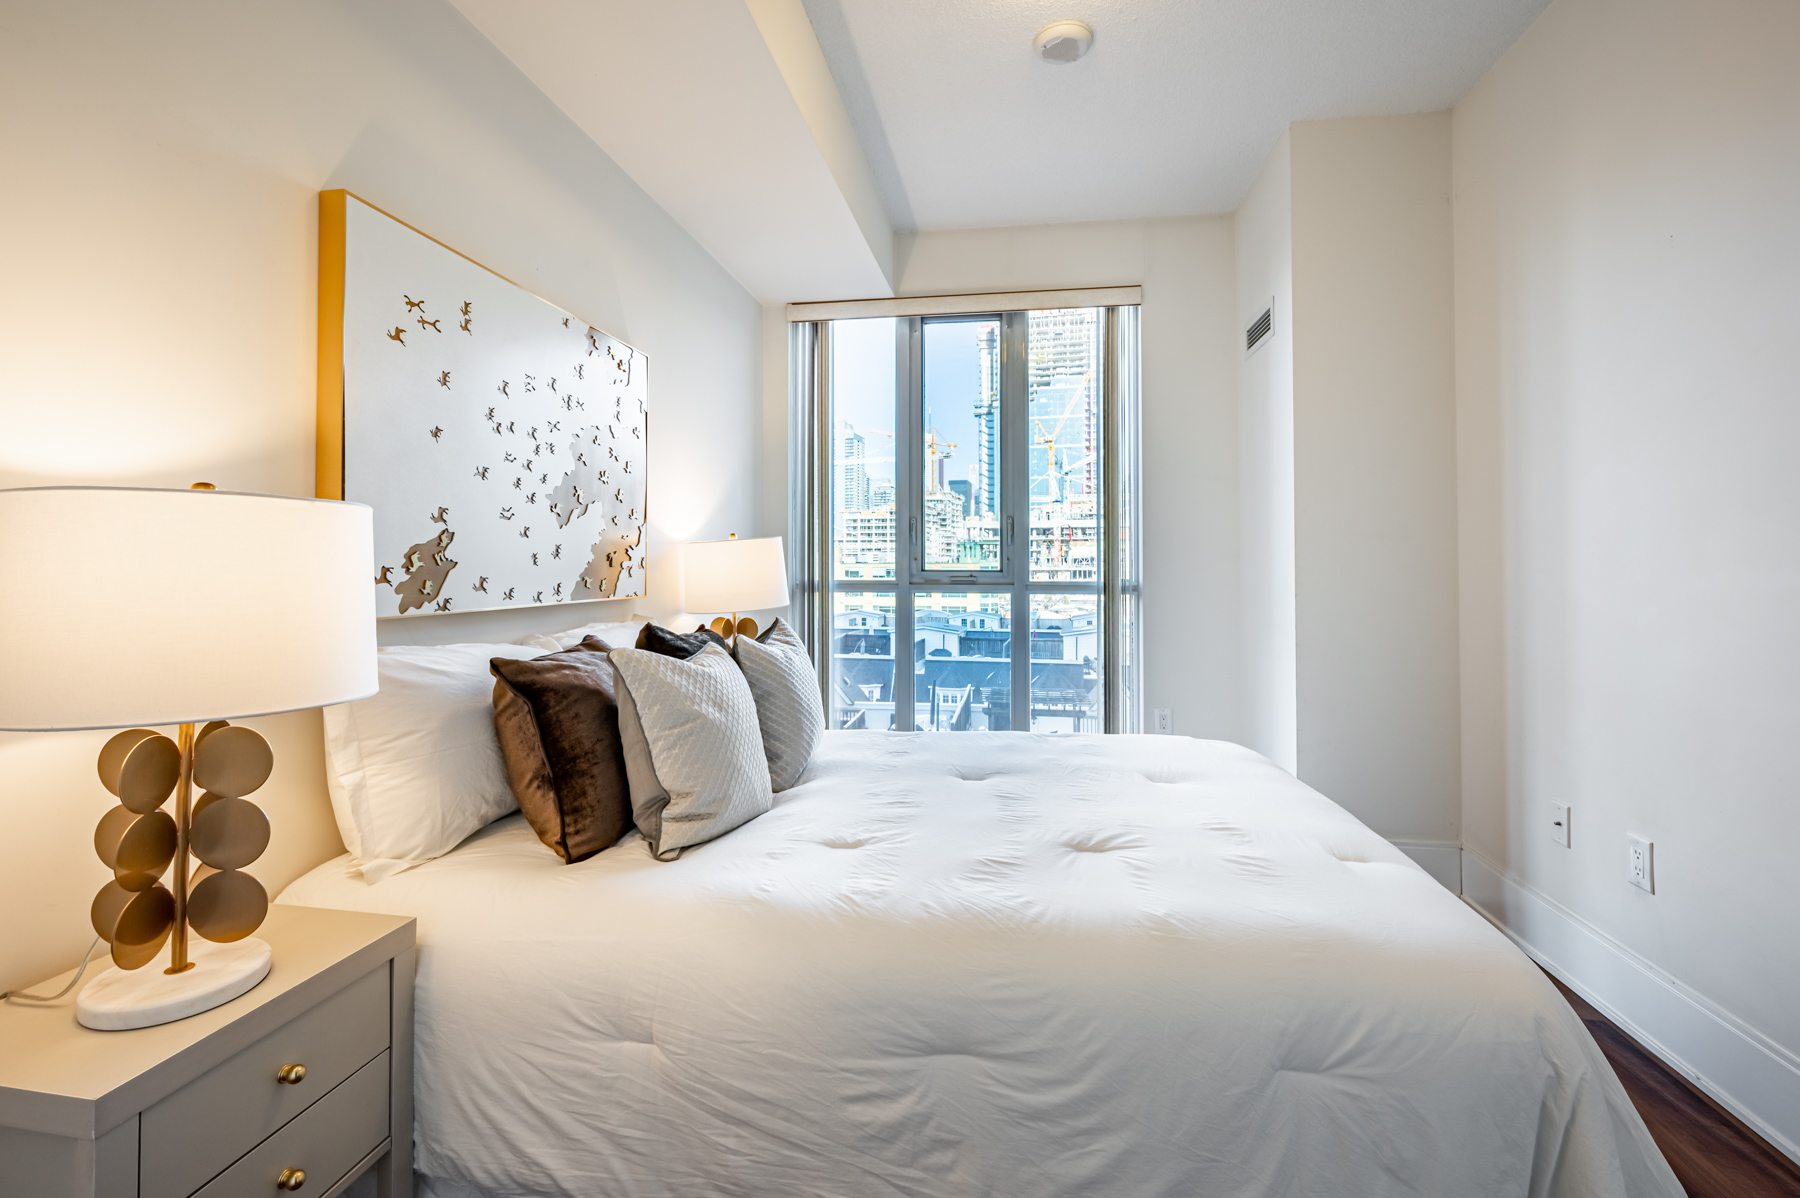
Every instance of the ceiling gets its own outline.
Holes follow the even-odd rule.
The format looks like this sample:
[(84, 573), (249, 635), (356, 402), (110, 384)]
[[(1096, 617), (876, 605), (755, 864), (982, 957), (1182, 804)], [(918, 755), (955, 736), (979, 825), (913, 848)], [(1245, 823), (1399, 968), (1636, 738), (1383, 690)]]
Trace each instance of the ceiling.
[[(1541, 12), (1548, 0), (981, 0), (803, 0), (895, 228), (925, 230), (1227, 212), (1236, 208), (1282, 130), (1292, 121), (1437, 111), (1453, 105)], [(1054, 19), (1087, 21), (1095, 35), (1091, 52), (1070, 66), (1044, 63), (1031, 52), (1033, 34)]]
[[(893, 295), (895, 232), (1227, 212), (1236, 208), (1283, 129), (1296, 120), (1437, 111), (1457, 101), (1541, 11), (1548, 0), (654, 0), (452, 0), (456, 7), (759, 300), (775, 303)], [(1034, 56), (1030, 41), (1043, 24), (1068, 17), (1087, 21), (1096, 35), (1090, 53), (1071, 65), (1050, 65)]]

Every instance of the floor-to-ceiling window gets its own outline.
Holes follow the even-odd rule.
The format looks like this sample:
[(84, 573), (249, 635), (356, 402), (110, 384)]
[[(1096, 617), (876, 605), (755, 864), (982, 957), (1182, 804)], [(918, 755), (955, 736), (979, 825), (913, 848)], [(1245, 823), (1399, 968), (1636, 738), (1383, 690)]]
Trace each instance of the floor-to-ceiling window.
[(1137, 308), (1117, 305), (908, 317), (845, 318), (806, 324), (795, 337), (799, 483), (795, 492), (800, 587), (832, 727), (937, 731), (1012, 730), (1088, 732), (1136, 730), (1134, 518)]

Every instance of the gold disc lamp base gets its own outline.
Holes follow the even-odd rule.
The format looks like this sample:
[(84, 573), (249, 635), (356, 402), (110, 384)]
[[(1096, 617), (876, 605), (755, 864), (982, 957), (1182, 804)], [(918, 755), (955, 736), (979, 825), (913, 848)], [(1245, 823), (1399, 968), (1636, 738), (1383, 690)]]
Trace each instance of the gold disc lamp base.
[[(77, 1003), (77, 1021), (93, 1029), (118, 1030), (156, 1025), (208, 1010), (247, 992), (269, 972), (271, 951), (265, 942), (247, 939), (267, 915), (268, 895), (258, 880), (241, 870), (261, 856), (270, 838), (269, 822), (259, 807), (241, 797), (258, 789), (270, 775), (274, 759), (267, 740), (254, 730), (215, 720), (197, 731), (192, 723), (180, 725), (177, 741), (142, 727), (117, 734), (103, 747), (97, 764), (101, 782), (121, 803), (103, 817), (94, 834), (97, 854), (116, 876), (97, 893), (90, 912), (94, 930), (109, 943), (114, 966), (85, 987)], [(175, 813), (160, 810), (173, 793)], [(144, 968), (167, 959), (164, 969)], [(204, 940), (190, 942), (190, 929)]]
[(710, 628), (720, 636), (729, 639), (733, 634), (755, 638), (759, 630), (757, 622), (751, 617), (736, 618), (736, 612), (730, 617), (720, 616), (711, 623)]
[(176, 1021), (217, 1007), (253, 989), (271, 971), (272, 955), (270, 944), (253, 937), (226, 944), (197, 941), (190, 945), (189, 968), (176, 975), (154, 967), (128, 971), (115, 967), (105, 970), (82, 990), (75, 1008), (80, 1025), (97, 1030), (130, 1030)]

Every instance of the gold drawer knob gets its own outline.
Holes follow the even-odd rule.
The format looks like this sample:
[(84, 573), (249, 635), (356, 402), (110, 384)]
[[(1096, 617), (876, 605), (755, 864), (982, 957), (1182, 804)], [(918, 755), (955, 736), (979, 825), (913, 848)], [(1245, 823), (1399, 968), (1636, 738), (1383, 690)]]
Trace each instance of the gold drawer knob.
[(281, 1084), (295, 1085), (303, 1081), (306, 1076), (306, 1069), (303, 1064), (291, 1063), (283, 1066), (278, 1072), (277, 1081)]
[(287, 1192), (299, 1191), (307, 1178), (304, 1170), (290, 1168), (283, 1170), (276, 1182), (276, 1189)]

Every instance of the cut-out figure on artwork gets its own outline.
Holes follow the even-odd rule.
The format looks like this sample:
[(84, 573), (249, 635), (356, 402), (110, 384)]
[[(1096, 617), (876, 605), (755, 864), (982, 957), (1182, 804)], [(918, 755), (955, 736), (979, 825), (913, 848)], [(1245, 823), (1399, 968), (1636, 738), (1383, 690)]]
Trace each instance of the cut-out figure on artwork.
[(486, 466), (482, 466), (475, 469), (475, 477), (486, 482), (489, 476), (489, 472), (490, 468)]
[(521, 538), (528, 539), (530, 531), (530, 526), (525, 526), (521, 528), (520, 536)]
[(392, 567), (384, 565), (380, 568), (380, 572), (375, 581), (376, 585), (385, 586), (393, 586), (393, 581), (391, 577)]
[(497, 389), (504, 397), (509, 397), (509, 391), (508, 393), (509, 383), (507, 380), (502, 380)]
[(510, 586), (504, 593), (502, 597), (505, 601), (512, 601), (515, 594), (516, 588)]
[(439, 506), (433, 514), (429, 516), (429, 521), (435, 523), (447, 525), (447, 514), (448, 510), (447, 506)]
[(403, 294), (403, 299), (405, 302), (409, 313), (415, 311), (422, 311), (424, 305), (424, 301), (415, 301), (408, 295)]
[(451, 372), (448, 370), (441, 372), (437, 380), (440, 386), (450, 390), (450, 383), (449, 381)]
[(464, 301), (460, 307), (460, 314), (465, 317), (471, 316), (472, 312), (471, 301)]
[(472, 335), (471, 321), (471, 317), (464, 317), (458, 327), (463, 331)]
[(532, 565), (536, 568), (539, 564), (539, 554), (534, 552), (531, 556), (532, 558)]
[(562, 553), (562, 545), (559, 543), (554, 546), (551, 556), (552, 556), (552, 560), (560, 560)]
[(433, 610), (439, 612), (449, 612), (453, 601), (452, 597), (446, 596), (439, 601), (435, 606)]
[(553, 592), (554, 596), (560, 599), (562, 594), (563, 584), (562, 582), (558, 582), (554, 585)]
[(431, 320), (427, 320), (420, 316), (417, 321), (421, 328), (429, 327), (434, 331), (441, 332), (439, 325), (439, 320), (435, 319)]
[(444, 430), (439, 426), (430, 430), (430, 434), (434, 441), (439, 440)]
[(477, 582), (474, 584), (472, 589), (478, 592), (487, 593), (487, 588), (488, 576), (480, 576)]
[(495, 420), (496, 407), (489, 407), (486, 412), (485, 419), (490, 422)]
[(540, 590), (535, 593), (533, 601), (540, 604), (543, 602), (543, 591)]
[(500, 518), (505, 521), (511, 521), (514, 517), (514, 510), (509, 506), (500, 509)]
[(397, 326), (386, 334), (389, 339), (398, 342), (404, 347), (405, 343), (403, 339), (405, 330)]

